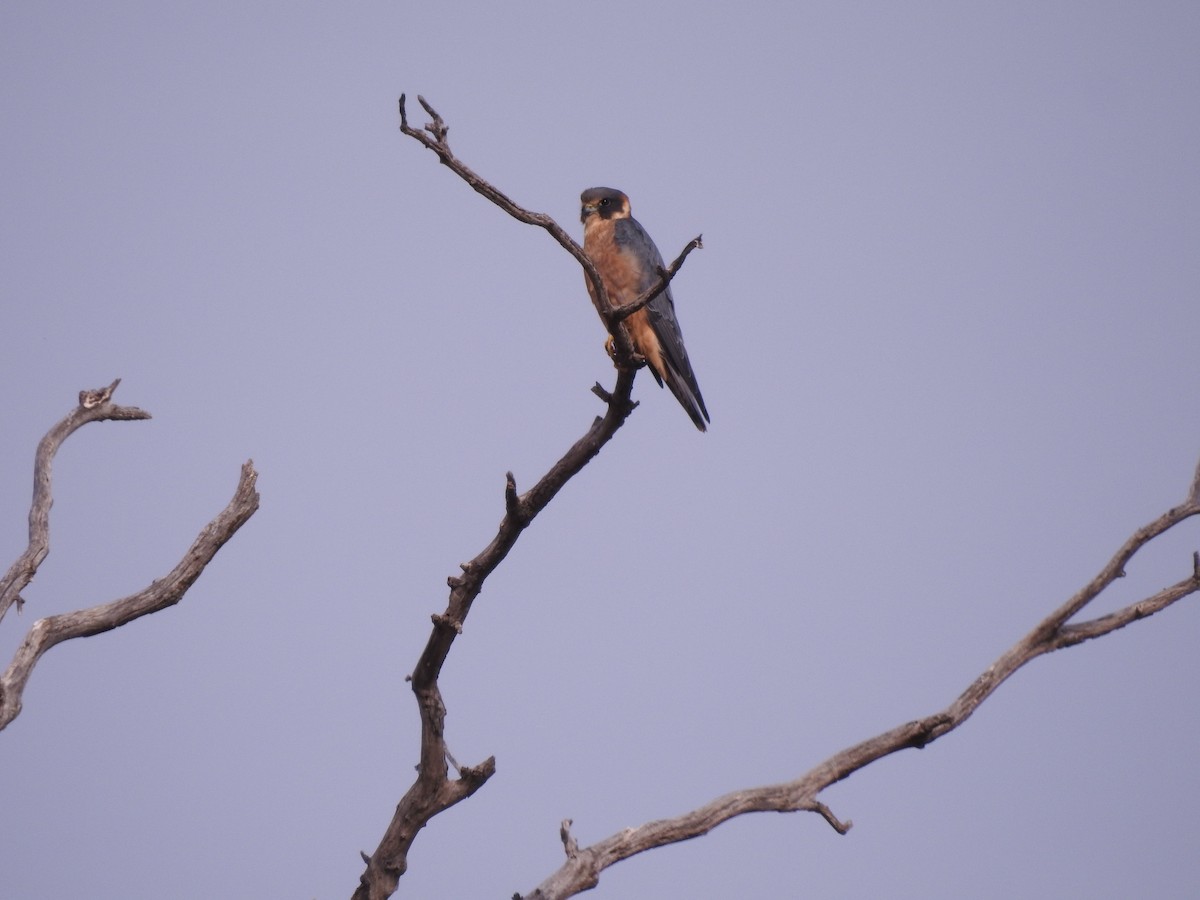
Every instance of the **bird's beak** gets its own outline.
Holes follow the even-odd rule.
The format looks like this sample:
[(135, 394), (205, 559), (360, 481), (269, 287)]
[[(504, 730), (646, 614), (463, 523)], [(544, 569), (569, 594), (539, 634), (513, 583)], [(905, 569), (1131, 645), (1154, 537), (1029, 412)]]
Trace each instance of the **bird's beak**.
[(595, 213), (599, 208), (597, 204), (586, 204), (582, 206), (581, 213), (581, 221), (584, 221), (591, 214)]

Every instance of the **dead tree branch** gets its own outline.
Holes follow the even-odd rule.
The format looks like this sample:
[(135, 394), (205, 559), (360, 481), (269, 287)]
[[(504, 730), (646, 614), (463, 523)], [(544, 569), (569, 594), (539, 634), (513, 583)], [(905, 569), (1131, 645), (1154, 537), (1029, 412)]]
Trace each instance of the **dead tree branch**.
[(611, 308), (606, 320), (612, 323), (620, 322), (648, 304), (666, 289), (670, 282), (681, 267), (687, 256), (694, 250), (703, 247), (702, 235), (698, 235), (687, 244), (677, 258), (665, 269), (659, 269), (660, 280), (647, 291), (628, 303)]
[(840, 821), (817, 797), (826, 788), (874, 762), (906, 748), (921, 748), (963, 724), (1006, 679), (1038, 656), (1111, 633), (1129, 623), (1150, 616), (1200, 589), (1200, 556), (1194, 555), (1187, 578), (1112, 613), (1074, 625), (1067, 623), (1123, 574), (1127, 564), (1144, 545), (1187, 519), (1200, 513), (1200, 464), (1186, 500), (1134, 532), (1093, 579), (994, 662), (949, 707), (918, 720), (908, 722), (837, 753), (794, 781), (731, 792), (683, 815), (630, 828), (581, 849), (563, 826), (563, 838), (568, 860), (532, 892), (513, 900), (561, 900), (597, 886), (601, 871), (615, 863), (654, 848), (700, 836), (736, 816), (754, 812), (816, 811), (839, 833), (845, 834), (853, 823)]
[(455, 766), (459, 777), (450, 781), (444, 729), (445, 708), (437, 681), (449, 652), (488, 576), (505, 558), (521, 534), (566, 483), (590, 461), (614, 435), (636, 405), (630, 399), (635, 370), (620, 369), (614, 390), (606, 401), (608, 408), (531, 489), (518, 495), (512, 472), (506, 474), (505, 513), (496, 536), (476, 557), (460, 566), (461, 574), (448, 577), (450, 596), (445, 613), (433, 615), (433, 630), (410, 678), (419, 709), (422, 730), (420, 761), (416, 780), (401, 800), (379, 846), (371, 856), (362, 855), (367, 865), (354, 896), (355, 900), (381, 900), (392, 895), (407, 867), (407, 854), (418, 832), (436, 815), (474, 793), (496, 770), (493, 756), (474, 766)]
[[(202, 530), (180, 562), (168, 575), (137, 593), (115, 601), (37, 620), (17, 649), (7, 670), (0, 677), (0, 731), (21, 712), (23, 691), (36, 663), (48, 649), (66, 640), (103, 633), (179, 602), (215, 555), (258, 508), (259, 496), (255, 488), (257, 474), (249, 461), (243, 465), (238, 486), (228, 506)], [(20, 591), (31, 581), (49, 549), (49, 511), (51, 504), (51, 462), (61, 443), (80, 426), (92, 421), (149, 419), (149, 414), (137, 408), (116, 406), (109, 401), (119, 382), (119, 378), (106, 388), (81, 392), (79, 406), (49, 431), (39, 444), (35, 460), (34, 494), (30, 517), (30, 538), (28, 548), (10, 568), (0, 586), (0, 613), (15, 602), (21, 607)]]
[(457, 174), (473, 189), (519, 221), (543, 228), (580, 264), (594, 289), (595, 309), (614, 341), (614, 362), (618, 368), (637, 367), (638, 363), (627, 335), (619, 325), (625, 318), (643, 307), (663, 291), (674, 277), (691, 251), (702, 246), (701, 236), (693, 239), (671, 265), (660, 273), (660, 280), (645, 293), (624, 306), (615, 307), (611, 304), (598, 272), (579, 244), (549, 215), (530, 211), (520, 206), (460, 161), (450, 149), (447, 137), (449, 129), (442, 118), (422, 96), (418, 95), (419, 103), (432, 120), (421, 129), (410, 126), (407, 118), (405, 94), (399, 99), (400, 131), (434, 152), (441, 162)]
[[(616, 433), (636, 405), (630, 398), (637, 366), (630, 343), (610, 305), (599, 274), (580, 246), (548, 215), (527, 211), (454, 157), (447, 142), (448, 128), (440, 116), (423, 98), (417, 98), (433, 120), (422, 129), (409, 127), (403, 95), (399, 103), (402, 132), (420, 142), (477, 192), (520, 221), (543, 228), (578, 261), (596, 289), (598, 313), (615, 338), (616, 383), (611, 393), (598, 384), (592, 389), (608, 407), (604, 416), (596, 418), (591, 426), (530, 490), (519, 495), (513, 473), (506, 473), (503, 519), (493, 540), (469, 562), (460, 565), (461, 573), (448, 577), (449, 603), (443, 613), (432, 615), (433, 630), (409, 680), (417, 700), (421, 724), (421, 751), (416, 779), (400, 801), (380, 843), (372, 855), (362, 854), (366, 866), (354, 895), (355, 900), (381, 900), (392, 895), (407, 867), (408, 852), (419, 831), (436, 815), (476, 792), (495, 772), (494, 756), (474, 766), (458, 766), (446, 747), (444, 729), (446, 710), (438, 683), (441, 670), (486, 579), (505, 558), (521, 534), (566, 483), (588, 463)], [(663, 290), (690, 250), (686, 251), (664, 275), (657, 291)], [(457, 777), (450, 779), (450, 767), (455, 768)]]
[(37, 447), (35, 458), (33, 498), (29, 515), (29, 538), (27, 548), (13, 564), (0, 582), (0, 621), (15, 602), (19, 611), (23, 603), (20, 593), (32, 580), (49, 551), (49, 515), (52, 504), (51, 487), (52, 462), (60, 446), (75, 430), (91, 422), (113, 420), (142, 420), (151, 418), (149, 413), (134, 407), (123, 407), (111, 403), (110, 399), (121, 379), (117, 379), (105, 388), (80, 392), (78, 406), (69, 413), (44, 436)]

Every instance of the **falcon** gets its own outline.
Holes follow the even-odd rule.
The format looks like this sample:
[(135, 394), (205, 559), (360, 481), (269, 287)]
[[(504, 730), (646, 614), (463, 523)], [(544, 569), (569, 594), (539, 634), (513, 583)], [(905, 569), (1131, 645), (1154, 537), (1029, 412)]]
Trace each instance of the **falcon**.
[[(597, 186), (581, 193), (581, 218), (584, 228), (583, 249), (592, 261), (601, 277), (610, 302), (614, 307), (630, 303), (657, 283), (665, 266), (661, 254), (644, 228), (631, 216), (629, 199), (622, 191)], [(684, 345), (669, 285), (644, 307), (628, 316), (624, 322), (634, 348), (646, 361), (660, 387), (665, 384), (701, 432), (706, 431), (706, 423), (711, 421)], [(585, 278), (588, 291), (595, 303), (595, 293), (591, 280)]]

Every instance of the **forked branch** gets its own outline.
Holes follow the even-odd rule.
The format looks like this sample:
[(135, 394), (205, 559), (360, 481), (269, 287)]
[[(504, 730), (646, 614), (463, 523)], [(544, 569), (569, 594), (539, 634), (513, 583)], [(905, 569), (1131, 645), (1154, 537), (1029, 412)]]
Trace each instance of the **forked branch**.
[(52, 503), (51, 489), (52, 463), (60, 445), (77, 429), (91, 422), (114, 420), (128, 421), (150, 419), (150, 414), (137, 408), (119, 406), (109, 401), (120, 382), (117, 378), (108, 386), (95, 390), (79, 392), (79, 404), (48, 432), (38, 444), (35, 456), (33, 498), (30, 510), (27, 548), (11, 566), (0, 583), (0, 621), (14, 603), (19, 611), (23, 603), (20, 593), (32, 580), (38, 568), (49, 552), (49, 516)]
[(613, 336), (615, 346), (614, 361), (618, 368), (637, 368), (637, 361), (627, 335), (619, 326), (622, 321), (661, 293), (674, 277), (691, 251), (702, 246), (701, 236), (693, 239), (670, 266), (660, 273), (660, 280), (646, 292), (624, 306), (615, 307), (611, 304), (599, 273), (580, 245), (549, 215), (528, 211), (477, 174), (455, 156), (448, 143), (448, 127), (440, 115), (424, 98), (418, 95), (418, 102), (432, 119), (422, 129), (410, 126), (407, 116), (405, 95), (401, 95), (399, 102), (400, 130), (434, 152), (441, 162), (457, 174), (472, 188), (519, 221), (543, 228), (580, 264), (594, 289), (594, 306), (609, 333)]
[[(66, 640), (103, 633), (179, 602), (215, 555), (258, 507), (259, 497), (254, 485), (257, 475), (250, 461), (243, 465), (238, 487), (228, 506), (204, 528), (177, 566), (165, 576), (139, 592), (119, 600), (68, 613), (37, 619), (17, 649), (7, 670), (0, 677), (0, 730), (5, 727), (21, 712), (23, 692), (36, 663), (50, 648)], [(116, 406), (109, 401), (119, 382), (119, 378), (106, 388), (81, 392), (78, 407), (52, 428), (40, 442), (35, 459), (34, 495), (30, 515), (30, 544), (0, 582), (0, 611), (21, 601), (19, 593), (32, 579), (49, 549), (49, 511), (51, 504), (51, 462), (61, 443), (79, 427), (92, 421), (148, 419), (150, 415), (137, 408)]]

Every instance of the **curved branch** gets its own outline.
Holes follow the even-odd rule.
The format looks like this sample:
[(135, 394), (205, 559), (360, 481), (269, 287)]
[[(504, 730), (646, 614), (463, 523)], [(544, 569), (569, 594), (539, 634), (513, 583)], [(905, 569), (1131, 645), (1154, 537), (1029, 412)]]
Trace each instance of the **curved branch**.
[(91, 422), (111, 420), (131, 421), (149, 419), (151, 414), (134, 407), (123, 407), (111, 403), (110, 398), (120, 382), (119, 378), (104, 388), (79, 392), (79, 405), (48, 431), (39, 443), (35, 456), (33, 497), (29, 517), (29, 536), (27, 548), (13, 564), (0, 582), (0, 621), (15, 602), (19, 612), (24, 602), (19, 594), (32, 580), (49, 551), (49, 515), (52, 504), (51, 485), (52, 462), (60, 446), (77, 429)]
[(64, 614), (50, 616), (36, 621), (18, 648), (10, 665), (0, 678), (0, 731), (21, 712), (23, 691), (35, 665), (44, 653), (57, 644), (70, 639), (100, 634), (178, 603), (218, 551), (259, 507), (259, 496), (255, 488), (257, 474), (249, 461), (243, 465), (238, 486), (228, 506), (202, 530), (182, 559), (168, 575), (139, 592), (119, 600)]
[(1163, 533), (1200, 512), (1200, 468), (1199, 464), (1186, 501), (1134, 532), (1090, 582), (993, 663), (947, 708), (915, 721), (909, 722), (839, 752), (794, 781), (733, 792), (677, 817), (627, 829), (580, 850), (563, 825), (567, 862), (526, 896), (524, 900), (560, 900), (597, 886), (601, 871), (615, 863), (654, 848), (700, 836), (732, 818), (751, 812), (813, 811), (823, 816), (839, 833), (846, 833), (853, 823), (840, 821), (817, 797), (821, 791), (875, 761), (906, 748), (920, 748), (960, 726), (1010, 676), (1037, 656), (1108, 634), (1129, 623), (1151, 615), (1200, 589), (1200, 557), (1193, 557), (1191, 574), (1180, 582), (1112, 613), (1077, 625), (1066, 623), (1120, 577), (1137, 551)]

